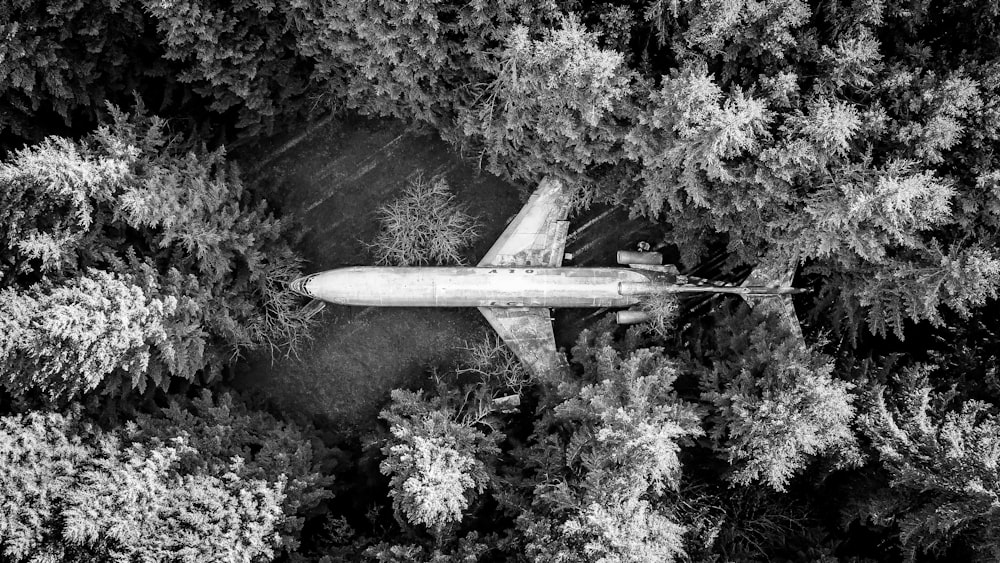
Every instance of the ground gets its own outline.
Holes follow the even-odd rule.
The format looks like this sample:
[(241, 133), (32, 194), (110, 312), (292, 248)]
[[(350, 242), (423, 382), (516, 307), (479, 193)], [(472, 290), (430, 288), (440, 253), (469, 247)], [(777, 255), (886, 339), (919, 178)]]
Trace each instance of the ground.
[[(273, 203), (296, 222), (304, 237), (299, 247), (307, 260), (306, 273), (343, 266), (372, 263), (362, 241), (371, 241), (378, 228), (374, 212), (384, 202), (394, 199), (413, 177), (443, 175), (458, 198), (483, 223), (482, 235), (468, 256), (472, 263), (485, 252), (519, 209), (527, 192), (481, 170), (462, 158), (434, 134), (393, 120), (324, 119), (299, 132), (281, 135), (253, 147), (243, 147), (234, 154), (242, 164), (249, 179), (265, 184)], [(393, 388), (424, 384), (428, 367), (450, 362), (467, 340), (480, 337), (490, 329), (475, 309), (386, 309), (328, 305), (320, 314), (310, 342), (295, 357), (274, 359), (256, 354), (244, 359), (232, 384), (239, 389), (269, 399), (276, 408), (318, 418), (348, 436), (370, 429)], [(567, 251), (575, 253), (575, 265), (614, 265), (614, 250), (650, 229), (647, 223), (628, 220), (624, 212), (595, 208), (575, 216)], [(570, 346), (583, 324), (603, 312), (588, 310), (561, 312), (556, 315), (557, 340), (561, 346)]]

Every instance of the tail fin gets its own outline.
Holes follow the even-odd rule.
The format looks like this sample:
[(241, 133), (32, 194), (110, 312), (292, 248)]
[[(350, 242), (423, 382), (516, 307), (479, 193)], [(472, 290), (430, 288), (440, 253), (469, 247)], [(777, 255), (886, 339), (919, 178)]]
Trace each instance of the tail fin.
[[(765, 314), (775, 313), (791, 333), (793, 337), (804, 345), (804, 340), (801, 327), (795, 312), (793, 302), (790, 294), (764, 294), (756, 295), (750, 293), (742, 295), (749, 306)], [(741, 283), (741, 287), (784, 288), (792, 289), (792, 283), (797, 265), (794, 261), (784, 265), (777, 261), (767, 261), (760, 264), (752, 270), (749, 276)]]

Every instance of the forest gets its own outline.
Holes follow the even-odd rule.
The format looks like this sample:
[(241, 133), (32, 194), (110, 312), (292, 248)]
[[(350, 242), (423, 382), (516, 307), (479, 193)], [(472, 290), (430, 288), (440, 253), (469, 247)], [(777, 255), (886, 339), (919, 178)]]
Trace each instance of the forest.
[[(994, 0), (300, 0), (4, 0), (0, 8), (0, 559), (16, 563), (72, 561), (499, 562), (1000, 562), (1000, 5)], [(251, 353), (292, 354), (318, 322), (287, 284), (308, 270), (295, 216), (282, 208), (280, 191), (251, 174), (238, 149), (330, 115), (396, 119), (432, 131), (472, 164), (527, 192), (546, 176), (576, 187), (580, 206), (608, 205), (660, 227), (684, 271), (721, 255), (716, 268), (734, 279), (762, 260), (798, 263), (795, 305), (805, 333), (805, 347), (775, 317), (725, 299), (696, 310), (686, 300), (664, 304), (656, 326), (619, 327), (609, 318), (595, 318), (567, 352), (572, 378), (535, 380), (496, 339), (473, 343), (454, 361), (428, 367), (422, 383), (378, 398), (381, 412), (366, 433), (346, 437), (325, 422), (238, 392), (239, 358)], [(383, 260), (394, 264), (424, 250), (429, 264), (461, 259), (457, 248), (419, 248)], [(445, 185), (429, 183), (414, 198), (451, 205)], [(389, 223), (374, 249), (415, 242)], [(475, 235), (470, 217), (453, 216), (461, 247)]]

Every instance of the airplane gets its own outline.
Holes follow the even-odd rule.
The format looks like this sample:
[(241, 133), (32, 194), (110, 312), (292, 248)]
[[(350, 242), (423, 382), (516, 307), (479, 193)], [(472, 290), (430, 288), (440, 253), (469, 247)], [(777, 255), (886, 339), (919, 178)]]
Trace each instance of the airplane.
[(302, 296), (335, 304), (388, 307), (477, 307), (494, 329), (535, 378), (553, 381), (569, 372), (565, 356), (556, 349), (550, 308), (628, 308), (615, 313), (618, 324), (634, 324), (649, 321), (652, 315), (638, 307), (645, 296), (662, 293), (725, 293), (741, 295), (748, 303), (776, 311), (801, 341), (801, 331), (789, 296), (802, 290), (790, 287), (795, 268), (784, 270), (768, 267), (755, 269), (742, 284), (737, 285), (681, 275), (674, 265), (662, 265), (662, 254), (655, 252), (618, 251), (617, 261), (621, 267), (566, 267), (562, 265), (569, 226), (570, 197), (564, 182), (546, 177), (476, 267), (403, 267), (361, 266), (340, 268), (306, 275), (291, 282), (290, 288)]

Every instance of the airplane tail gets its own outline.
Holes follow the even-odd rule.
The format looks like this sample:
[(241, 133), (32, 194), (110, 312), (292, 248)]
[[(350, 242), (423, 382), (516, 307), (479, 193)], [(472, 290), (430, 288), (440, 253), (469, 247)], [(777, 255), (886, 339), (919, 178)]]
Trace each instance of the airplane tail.
[(791, 294), (801, 292), (792, 288), (792, 282), (796, 268), (796, 262), (785, 265), (774, 263), (760, 263), (739, 286), (750, 288), (787, 289), (788, 291), (780, 293), (765, 293), (755, 294), (751, 292), (741, 294), (749, 306), (765, 314), (773, 313), (777, 314), (782, 323), (788, 327), (793, 337), (800, 342), (804, 342), (802, 330), (794, 309)]

